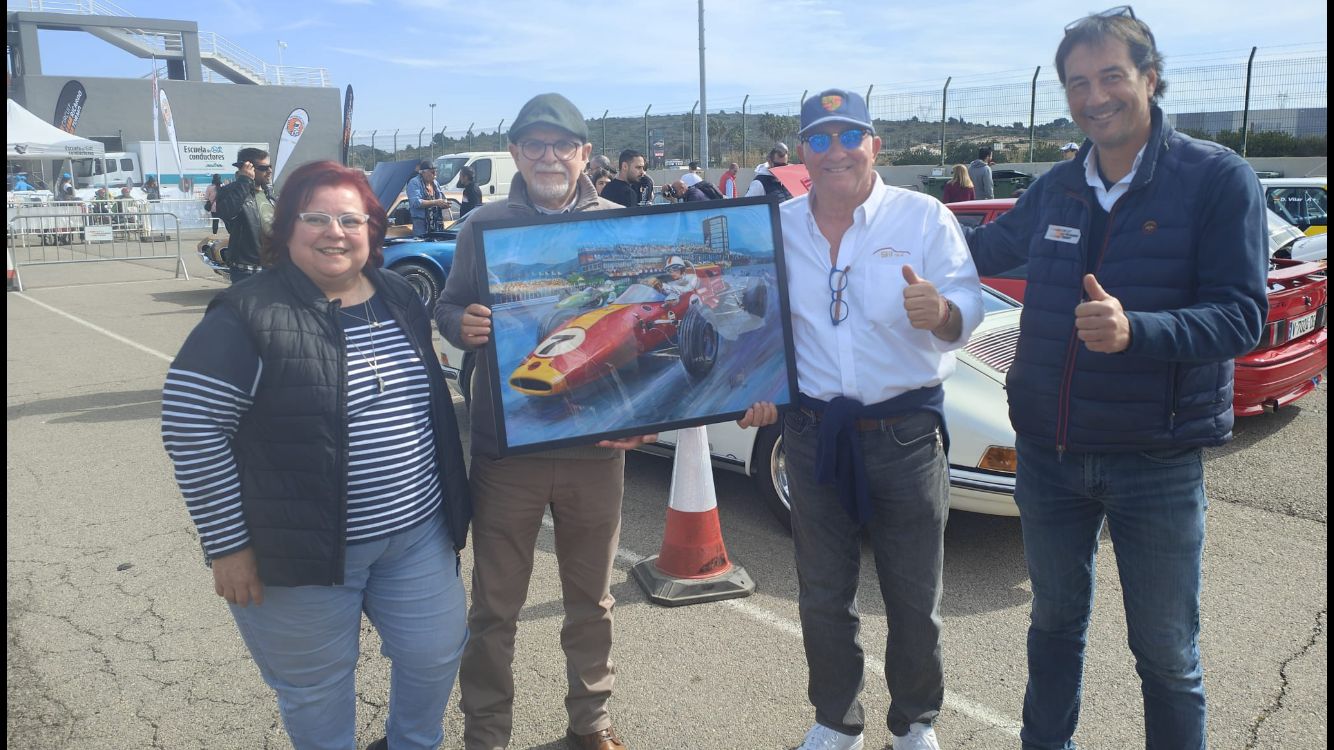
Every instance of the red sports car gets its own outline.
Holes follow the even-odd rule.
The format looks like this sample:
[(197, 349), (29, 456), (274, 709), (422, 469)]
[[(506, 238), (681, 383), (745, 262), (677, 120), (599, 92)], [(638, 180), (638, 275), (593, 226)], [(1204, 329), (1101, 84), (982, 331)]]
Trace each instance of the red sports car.
[(512, 373), (508, 382), (516, 391), (535, 396), (553, 396), (575, 389), (625, 368), (641, 355), (674, 350), (691, 379), (702, 379), (712, 370), (718, 353), (720, 335), (730, 340), (762, 325), (767, 302), (767, 287), (756, 278), (744, 279), (747, 283), (736, 287), (725, 282), (721, 265), (703, 263), (687, 272), (694, 276), (653, 286), (643, 283), (633, 284), (611, 303), (588, 311), (556, 307), (540, 328), (537, 346)]
[[(1327, 367), (1327, 279), (1324, 264), (1272, 258), (1303, 234), (1275, 216), (1267, 216), (1271, 222), (1270, 233), (1269, 312), (1259, 346), (1235, 360), (1234, 415), (1251, 416), (1287, 405), (1314, 390), (1321, 380)], [(1016, 198), (947, 203), (963, 226), (977, 226), (991, 221), (1014, 206)], [(1022, 302), (1024, 293), (1026, 266), (1021, 266), (998, 277), (982, 277), (983, 283)]]

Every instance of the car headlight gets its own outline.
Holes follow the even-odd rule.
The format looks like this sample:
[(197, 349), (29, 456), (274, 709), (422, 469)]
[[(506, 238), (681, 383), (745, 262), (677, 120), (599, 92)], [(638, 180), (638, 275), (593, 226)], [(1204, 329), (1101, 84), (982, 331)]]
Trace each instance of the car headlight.
[(1017, 469), (1017, 460), (1016, 449), (1013, 447), (993, 446), (988, 447), (978, 464), (979, 468), (987, 470), (1015, 474)]

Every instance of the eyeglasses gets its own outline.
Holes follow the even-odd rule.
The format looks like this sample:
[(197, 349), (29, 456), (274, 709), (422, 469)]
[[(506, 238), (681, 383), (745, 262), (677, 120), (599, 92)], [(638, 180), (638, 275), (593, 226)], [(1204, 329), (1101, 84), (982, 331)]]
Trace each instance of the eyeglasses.
[(557, 159), (561, 161), (570, 161), (578, 151), (581, 143), (571, 140), (562, 140), (552, 143), (532, 139), (520, 141), (519, 145), (522, 155), (530, 160), (535, 161), (542, 159), (549, 147)]
[(267, 172), (272, 170), (272, 165), (258, 164), (254, 164), (253, 166), (256, 172)]
[(364, 213), (343, 213), (336, 217), (320, 212), (305, 212), (298, 215), (299, 220), (308, 227), (321, 230), (328, 229), (336, 219), (341, 228), (349, 232), (361, 230), (368, 223), (369, 215)]
[(847, 275), (850, 270), (850, 265), (841, 269), (831, 268), (829, 274), (829, 285), (831, 293), (830, 315), (831, 323), (835, 326), (847, 319), (849, 312), (848, 306), (844, 304), (843, 295), (848, 285)]
[(1066, 25), (1063, 30), (1067, 34), (1082, 23), (1088, 18), (1105, 18), (1128, 17), (1133, 20), (1137, 20), (1132, 7), (1128, 5), (1117, 6), (1089, 16), (1083, 17)]
[[(858, 148), (863, 139), (871, 132), (865, 129), (855, 128), (842, 131), (837, 134), (838, 141), (845, 150), (852, 150)], [(828, 133), (815, 133), (801, 138), (814, 153), (824, 153), (831, 147), (834, 136)]]

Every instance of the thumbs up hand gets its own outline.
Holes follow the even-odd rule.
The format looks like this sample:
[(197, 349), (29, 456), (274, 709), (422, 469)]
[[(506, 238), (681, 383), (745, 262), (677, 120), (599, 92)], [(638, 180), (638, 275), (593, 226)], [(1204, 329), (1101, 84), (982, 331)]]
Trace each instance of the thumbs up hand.
[(903, 265), (902, 272), (907, 285), (904, 289), (904, 307), (913, 328), (928, 330), (934, 330), (948, 322), (949, 308), (932, 283), (917, 276), (910, 265)]
[(1107, 293), (1092, 274), (1084, 275), (1084, 290), (1089, 300), (1078, 305), (1075, 310), (1077, 335), (1090, 351), (1105, 353), (1118, 353), (1128, 348), (1131, 338), (1129, 321), (1118, 299)]

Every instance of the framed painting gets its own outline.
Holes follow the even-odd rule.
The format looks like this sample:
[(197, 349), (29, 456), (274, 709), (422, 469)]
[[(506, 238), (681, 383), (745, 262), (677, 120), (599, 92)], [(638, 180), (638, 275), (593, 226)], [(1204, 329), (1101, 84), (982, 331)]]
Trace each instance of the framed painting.
[(479, 285), (492, 312), (493, 344), (479, 354), (491, 358), (493, 405), (501, 455), (512, 455), (735, 419), (756, 401), (772, 401), (782, 410), (797, 401), (795, 365), (777, 204), (763, 197), (577, 213), (478, 224)]

